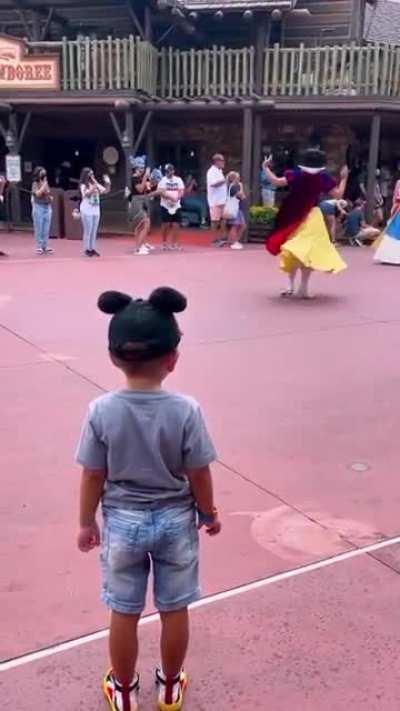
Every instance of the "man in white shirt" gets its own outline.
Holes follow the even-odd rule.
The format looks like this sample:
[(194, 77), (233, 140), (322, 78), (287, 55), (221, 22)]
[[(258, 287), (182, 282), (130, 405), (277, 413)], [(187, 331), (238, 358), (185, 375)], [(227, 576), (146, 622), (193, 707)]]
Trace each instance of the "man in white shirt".
[[(175, 175), (175, 167), (171, 164), (165, 165), (165, 175), (159, 182), (157, 190), (161, 197), (160, 201), (161, 209), (163, 249), (177, 250), (181, 249), (179, 242), (179, 228), (181, 217), (181, 199), (184, 194), (185, 188), (183, 180), (179, 177)], [(167, 241), (171, 238), (170, 243)]]
[[(227, 185), (224, 173), (225, 160), (223, 155), (219, 154), (215, 154), (212, 159), (212, 164), (207, 173), (207, 197), (210, 213), (211, 225), (212, 229), (216, 231), (220, 229), (223, 221), (223, 214), (227, 198)], [(226, 243), (227, 239), (215, 239), (215, 244), (220, 246)]]

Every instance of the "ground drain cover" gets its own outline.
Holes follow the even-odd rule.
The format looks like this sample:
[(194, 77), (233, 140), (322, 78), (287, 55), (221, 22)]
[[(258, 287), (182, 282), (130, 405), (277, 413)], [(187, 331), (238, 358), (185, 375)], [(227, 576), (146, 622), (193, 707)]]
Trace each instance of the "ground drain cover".
[(355, 462), (350, 465), (351, 470), (355, 471), (360, 473), (368, 471), (370, 469), (370, 465), (366, 463), (360, 462)]

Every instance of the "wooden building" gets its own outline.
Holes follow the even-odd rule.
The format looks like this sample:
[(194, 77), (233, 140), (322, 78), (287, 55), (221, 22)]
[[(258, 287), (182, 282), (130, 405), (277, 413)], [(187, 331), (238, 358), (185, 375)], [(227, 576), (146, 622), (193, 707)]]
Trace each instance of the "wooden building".
[[(368, 153), (369, 192), (371, 200), (378, 161), (400, 161), (400, 142), (396, 132), (400, 107), (400, 23), (395, 21), (400, 5), (388, 0), (122, 0), (0, 0), (0, 156), (21, 156), (21, 186), (28, 188), (33, 164), (45, 163), (53, 183), (64, 165), (69, 178), (76, 179), (83, 164), (93, 164), (100, 173), (109, 171), (113, 180), (113, 198), (107, 202), (108, 220), (111, 225), (123, 214), (123, 191), (129, 167), (128, 154), (145, 151), (156, 164), (172, 159), (181, 173), (193, 172), (201, 180), (213, 151), (224, 151), (229, 166), (240, 168), (253, 203), (259, 199), (258, 180), (264, 145), (288, 155), (313, 138), (324, 145), (333, 169), (344, 161), (349, 150)], [(14, 217), (29, 216), (29, 195), (14, 188)], [(375, 34), (382, 26), (382, 13), (392, 29), (387, 38)], [(23, 194), (22, 207), (18, 203), (18, 194)]]

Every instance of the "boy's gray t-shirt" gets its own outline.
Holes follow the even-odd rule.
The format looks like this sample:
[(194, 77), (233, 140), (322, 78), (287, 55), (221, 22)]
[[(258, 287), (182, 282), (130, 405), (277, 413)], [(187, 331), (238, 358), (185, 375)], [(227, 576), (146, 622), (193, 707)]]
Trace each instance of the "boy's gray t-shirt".
[(124, 390), (105, 394), (92, 402), (84, 424), (76, 456), (78, 463), (89, 469), (99, 469), (107, 471), (107, 476), (102, 505), (129, 509), (135, 505), (173, 500), (187, 500), (192, 497), (185, 470), (207, 466), (216, 459), (216, 453), (206, 427), (200, 407), (196, 401), (189, 397), (164, 391), (150, 392)]

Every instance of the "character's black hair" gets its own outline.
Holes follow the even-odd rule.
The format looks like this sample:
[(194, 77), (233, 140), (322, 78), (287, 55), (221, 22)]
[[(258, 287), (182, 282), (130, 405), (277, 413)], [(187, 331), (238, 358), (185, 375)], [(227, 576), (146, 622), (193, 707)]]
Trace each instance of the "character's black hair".
[(185, 310), (187, 303), (186, 297), (175, 289), (168, 287), (159, 287), (152, 292), (148, 300), (135, 299), (126, 294), (116, 291), (108, 291), (101, 294), (98, 300), (98, 308), (106, 314), (113, 314), (109, 327), (109, 352), (122, 361), (129, 363), (146, 362), (162, 356), (174, 350), (178, 345), (181, 339), (181, 333), (174, 314)]
[(298, 164), (305, 167), (317, 169), (322, 168), (326, 166), (327, 158), (325, 153), (318, 148), (311, 147), (303, 151), (302, 151), (299, 157)]

